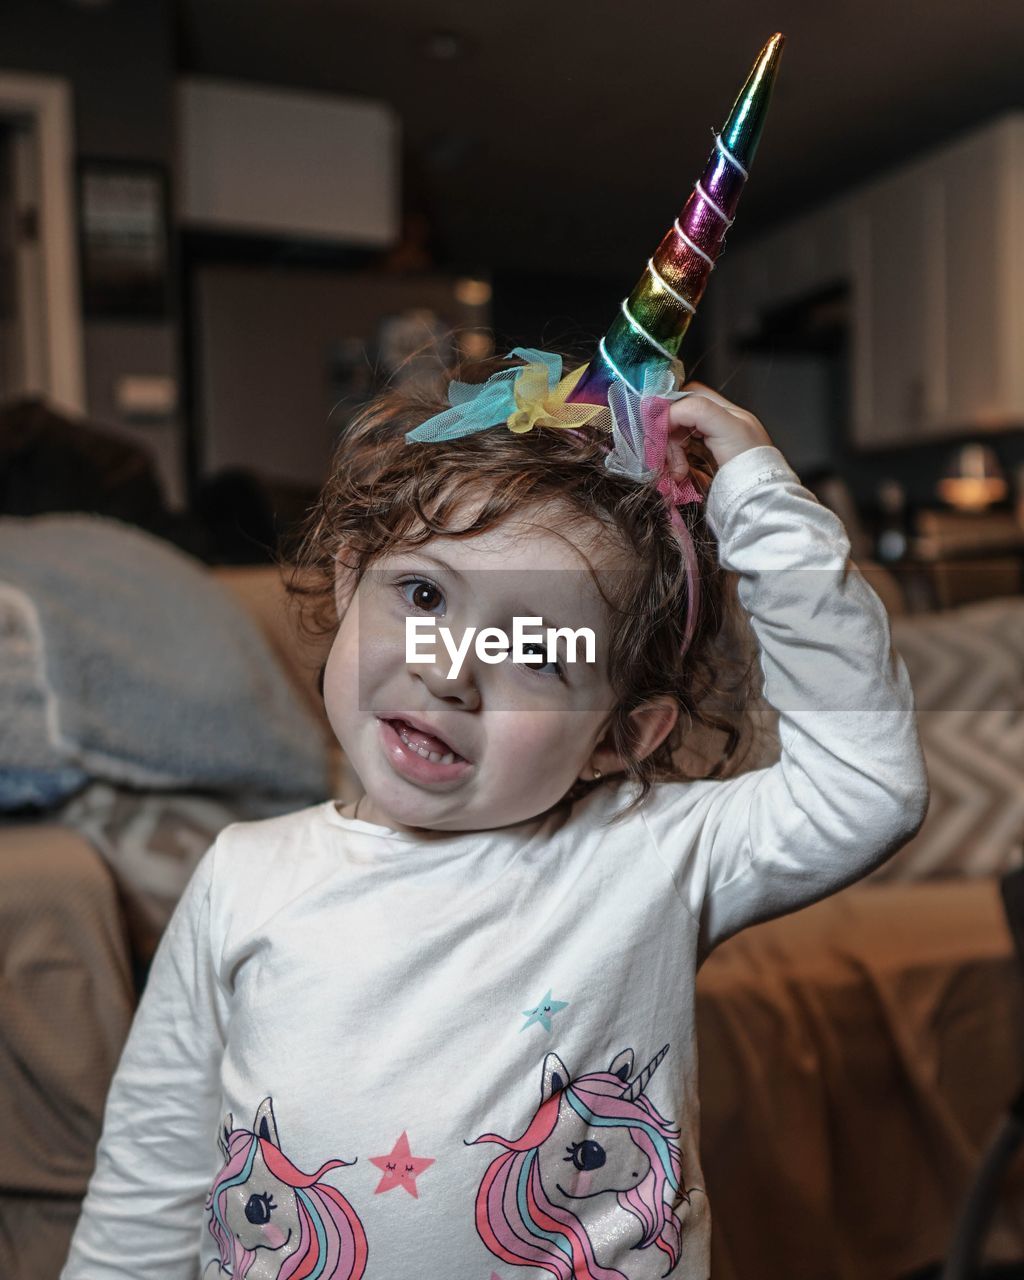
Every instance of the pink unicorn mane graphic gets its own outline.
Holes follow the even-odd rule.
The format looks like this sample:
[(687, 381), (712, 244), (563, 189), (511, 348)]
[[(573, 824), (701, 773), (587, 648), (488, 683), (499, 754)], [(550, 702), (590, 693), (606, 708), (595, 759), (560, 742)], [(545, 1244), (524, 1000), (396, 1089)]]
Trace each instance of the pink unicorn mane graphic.
[(281, 1150), (270, 1096), (257, 1109), (252, 1130), (233, 1127), (233, 1117), (228, 1113), (218, 1143), (225, 1161), (212, 1186), (205, 1207), (210, 1212), (209, 1229), (217, 1244), (220, 1260), (207, 1265), (205, 1277), (228, 1276), (248, 1280), (299, 1280), (360, 1280), (366, 1268), (367, 1242), (362, 1223), (346, 1199), (332, 1186), (319, 1180), (327, 1171), (356, 1162), (337, 1159), (327, 1161), (313, 1174), (302, 1173)]
[(476, 1229), (489, 1251), (508, 1264), (535, 1267), (560, 1280), (653, 1280), (670, 1274), (680, 1260), (683, 1222), (676, 1212), (698, 1188), (683, 1189), (678, 1127), (661, 1115), (644, 1093), (651, 1078), (669, 1050), (667, 1046), (634, 1078), (634, 1053), (628, 1048), (614, 1058), (607, 1071), (586, 1074), (573, 1081), (558, 1055), (549, 1052), (543, 1062), (540, 1107), (520, 1138), (511, 1140), (489, 1132), (474, 1141), (496, 1143), (506, 1149), (486, 1169), (476, 1197)]

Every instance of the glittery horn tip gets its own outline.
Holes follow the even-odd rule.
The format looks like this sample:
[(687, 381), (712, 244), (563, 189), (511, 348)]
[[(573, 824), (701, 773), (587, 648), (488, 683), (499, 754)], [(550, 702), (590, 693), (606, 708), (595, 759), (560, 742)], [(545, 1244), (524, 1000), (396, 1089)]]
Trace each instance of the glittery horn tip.
[(775, 33), (764, 46), (735, 102), (721, 133), (722, 140), (739, 162), (749, 169), (761, 137), (785, 41), (783, 33)]
[(732, 221), (760, 140), (785, 39), (777, 32), (763, 47), (732, 108), (686, 204), (647, 263), (647, 267), (599, 345), (598, 350), (568, 398), (571, 402), (606, 404), (610, 383), (618, 378), (641, 394), (647, 370), (664, 367), (674, 368), (687, 329), (699, 303)]

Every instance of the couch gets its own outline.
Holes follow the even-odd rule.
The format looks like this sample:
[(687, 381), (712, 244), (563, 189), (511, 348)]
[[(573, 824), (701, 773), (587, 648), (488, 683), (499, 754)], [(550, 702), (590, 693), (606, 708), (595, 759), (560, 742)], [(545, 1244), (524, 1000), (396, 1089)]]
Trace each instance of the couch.
[[(0, 1274), (7, 1280), (57, 1280), (92, 1167), (105, 1098), (157, 940), (195, 864), (222, 825), (263, 811), (259, 797), (179, 792), (145, 792), (96, 781), (54, 813), (0, 819), (0, 1095), (7, 1120), (0, 1143)], [(326, 739), (329, 732), (315, 684), (325, 648), (299, 631), (276, 568), (213, 568), (210, 575), (255, 622), (299, 701), (314, 710)], [(352, 794), (355, 781), (336, 752), (332, 760), (335, 793)]]
[[(961, 800), (939, 788), (939, 809), (911, 849), (876, 878), (790, 917), (760, 925), (729, 941), (707, 960), (698, 983), (703, 1159), (715, 1220), (715, 1280), (895, 1280), (942, 1258), (959, 1202), (999, 1113), (1024, 1077), (1024, 988), (998, 894), (997, 874), (1015, 862), (1013, 777), (1024, 801), (1024, 755), (1009, 761), (1000, 735), (1024, 723), (1012, 685), (1020, 674), (1012, 656), (1024, 601), (1009, 601), (1011, 655), (1001, 677), (1013, 696), (979, 707), (926, 708), (945, 736), (972, 754)], [(209, 794), (141, 792), (97, 782), (69, 800), (56, 814), (0, 823), (0, 1080), (6, 1121), (0, 1141), (0, 1274), (7, 1280), (56, 1280), (91, 1169), (105, 1095), (156, 940), (196, 862), (220, 825), (253, 811), (243, 800)], [(323, 646), (298, 639), (274, 569), (212, 570), (219, 585), (255, 619), (298, 698), (322, 716), (315, 684)], [(1000, 828), (1005, 840), (976, 860), (968, 848), (958, 863), (941, 838), (964, 810), (998, 808), (971, 725), (980, 724), (1010, 787)], [(977, 667), (977, 618), (897, 619), (905, 644), (918, 646), (918, 676), (928, 684), (930, 665), (963, 661), (962, 681)], [(1024, 1178), (1011, 1184), (990, 1242), (993, 1258), (1024, 1259)], [(332, 791), (345, 799), (356, 793), (357, 783), (337, 757)], [(973, 822), (956, 829), (992, 844), (993, 836)], [(973, 781), (983, 792), (980, 806), (966, 794)], [(881, 582), (895, 613), (899, 592)]]

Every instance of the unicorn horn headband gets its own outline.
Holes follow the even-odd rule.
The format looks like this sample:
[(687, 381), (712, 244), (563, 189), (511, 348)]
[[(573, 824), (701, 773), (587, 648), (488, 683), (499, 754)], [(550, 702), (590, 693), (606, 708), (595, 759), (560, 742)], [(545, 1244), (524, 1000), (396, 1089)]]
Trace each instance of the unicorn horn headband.
[(570, 402), (604, 405), (613, 379), (619, 378), (637, 393), (642, 395), (646, 371), (675, 360), (735, 214), (762, 132), (784, 44), (782, 33), (775, 33), (763, 47), (720, 133), (715, 133), (715, 144), (704, 170), (679, 216), (675, 219), (629, 297), (622, 302), (620, 312), (589, 365), (567, 397)]
[[(677, 354), (730, 227), (761, 136), (785, 39), (778, 32), (765, 44), (720, 133), (703, 172), (684, 207), (667, 232), (590, 363), (563, 376), (561, 357), (529, 348), (517, 348), (508, 354), (525, 364), (493, 374), (484, 384), (449, 383), (447, 408), (405, 435), (409, 443), (457, 439), (503, 423), (519, 435), (539, 426), (569, 428), (614, 426), (616, 443), (608, 465), (640, 480), (649, 479), (663, 467), (664, 440), (651, 452), (651, 435), (639, 409), (640, 398), (676, 396)], [(637, 402), (630, 411), (632, 426), (622, 413), (623, 393)]]

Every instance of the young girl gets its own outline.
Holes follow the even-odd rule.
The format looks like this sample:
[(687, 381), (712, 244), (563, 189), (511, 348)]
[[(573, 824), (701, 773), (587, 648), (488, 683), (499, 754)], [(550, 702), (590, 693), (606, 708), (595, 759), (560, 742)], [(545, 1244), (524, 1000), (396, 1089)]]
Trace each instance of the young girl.
[[(617, 379), (605, 404), (572, 399), (589, 375), (562, 377), (558, 358), (531, 351), (452, 387), (446, 404), (385, 397), (347, 432), (310, 530), (304, 563), (333, 597), (338, 623), (323, 682), (329, 719), (364, 789), (360, 801), (227, 828), (199, 865), (164, 936), (109, 1096), (102, 1142), (63, 1280), (362, 1278), (629, 1280), (708, 1277), (710, 1220), (699, 1159), (693, 984), (701, 957), (742, 926), (809, 903), (865, 874), (917, 829), (927, 795), (908, 685), (879, 602), (852, 565), (842, 526), (804, 490), (755, 418), (702, 385), (653, 396)], [(767, 697), (780, 714), (781, 758), (775, 766), (725, 780), (693, 776), (675, 762), (693, 726), (731, 726), (717, 664), (725, 609), (722, 568), (733, 575), (759, 647)], [(459, 641), (469, 627), (512, 631), (517, 617), (595, 633), (593, 662), (561, 640), (518, 655), (469, 646), (458, 668), (440, 642), (428, 662), (407, 661), (408, 619), (437, 620)], [(598, 429), (610, 402), (613, 436)], [(714, 461), (710, 486), (698, 458)]]

